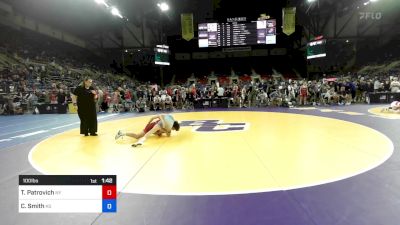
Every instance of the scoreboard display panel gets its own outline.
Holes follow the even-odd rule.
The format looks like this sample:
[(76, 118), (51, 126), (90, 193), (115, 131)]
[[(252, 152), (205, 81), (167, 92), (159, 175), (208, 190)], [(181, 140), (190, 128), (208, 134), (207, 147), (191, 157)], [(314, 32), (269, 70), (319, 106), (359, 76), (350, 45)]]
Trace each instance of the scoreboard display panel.
[(18, 207), (20, 213), (115, 213), (117, 210), (117, 198), (116, 175), (19, 175), (19, 200)]
[(276, 19), (270, 19), (268, 20), (261, 20), (249, 22), (237, 22), (215, 23), (200, 23), (198, 26), (198, 43), (200, 48), (207, 47), (227, 47), (234, 46), (257, 45), (276, 44)]
[(307, 44), (307, 59), (311, 59), (316, 58), (326, 57), (326, 39), (321, 39), (323, 40), (312, 41)]
[(154, 48), (155, 54), (155, 59), (154, 63), (157, 65), (170, 65), (169, 57), (170, 53), (169, 46), (165, 45), (157, 45), (155, 49)]

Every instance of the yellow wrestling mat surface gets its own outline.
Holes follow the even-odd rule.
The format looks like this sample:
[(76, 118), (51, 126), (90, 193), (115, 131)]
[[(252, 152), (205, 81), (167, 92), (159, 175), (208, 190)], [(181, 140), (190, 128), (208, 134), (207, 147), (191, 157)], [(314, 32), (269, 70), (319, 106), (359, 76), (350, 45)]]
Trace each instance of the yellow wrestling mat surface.
[(400, 119), (400, 113), (398, 113), (391, 111), (382, 111), (383, 109), (389, 107), (387, 106), (385, 107), (377, 107), (369, 109), (368, 112), (372, 114), (376, 115), (380, 117), (391, 119)]
[(357, 124), (335, 119), (307, 115), (265, 112), (193, 112), (172, 114), (182, 124), (179, 132), (173, 132), (171, 137), (150, 137), (144, 145), (136, 148), (130, 146), (136, 140), (128, 137), (115, 141), (114, 136), (119, 129), (137, 132), (141, 131), (151, 116), (139, 117), (110, 121), (99, 124), (99, 137), (86, 137), (79, 135), (79, 129), (74, 129), (49, 138), (36, 145), (29, 154), (29, 159), (34, 168), (45, 174), (117, 174), (118, 191), (130, 193), (191, 195), (232, 194), (294, 189), (337, 181), (365, 172), (381, 164), (390, 157), (393, 151), (393, 144), (386, 136), (373, 129)]

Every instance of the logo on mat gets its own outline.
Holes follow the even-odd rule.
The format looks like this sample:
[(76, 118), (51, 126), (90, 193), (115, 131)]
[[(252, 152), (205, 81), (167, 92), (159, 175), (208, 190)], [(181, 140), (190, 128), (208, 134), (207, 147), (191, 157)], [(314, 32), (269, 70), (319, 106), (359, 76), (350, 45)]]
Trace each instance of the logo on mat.
[(201, 132), (213, 132), (242, 131), (246, 130), (249, 124), (247, 123), (223, 123), (223, 121), (219, 120), (193, 120), (189, 121), (181, 121), (180, 124), (181, 127), (191, 127), (195, 128), (194, 131)]

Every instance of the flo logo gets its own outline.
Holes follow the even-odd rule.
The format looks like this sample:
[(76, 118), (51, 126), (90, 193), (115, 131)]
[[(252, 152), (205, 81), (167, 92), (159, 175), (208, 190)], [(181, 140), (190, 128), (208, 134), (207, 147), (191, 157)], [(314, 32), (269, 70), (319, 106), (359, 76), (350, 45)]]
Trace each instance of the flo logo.
[(238, 131), (242, 131), (246, 130), (249, 124), (247, 123), (224, 123), (223, 124), (221, 120), (195, 120), (191, 121), (181, 121), (180, 124), (181, 127), (195, 127), (194, 131), (201, 132), (221, 132)]
[(367, 19), (376, 20), (380, 20), (382, 17), (382, 13), (380, 12), (361, 12), (359, 13), (360, 17), (360, 20), (369, 20)]

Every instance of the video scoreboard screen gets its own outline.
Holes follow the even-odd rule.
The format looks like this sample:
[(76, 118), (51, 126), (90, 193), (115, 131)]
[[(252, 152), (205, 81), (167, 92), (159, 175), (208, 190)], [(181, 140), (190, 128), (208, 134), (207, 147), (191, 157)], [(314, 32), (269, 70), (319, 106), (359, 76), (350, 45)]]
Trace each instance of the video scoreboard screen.
[(318, 40), (309, 42), (307, 45), (307, 59), (311, 59), (316, 58), (326, 57), (326, 39), (321, 39), (323, 40)]
[(157, 45), (155, 49), (155, 64), (158, 65), (170, 65), (169, 57), (170, 53), (169, 46), (163, 45)]
[(198, 43), (200, 48), (207, 47), (225, 47), (234, 46), (253, 45), (257, 45), (276, 44), (276, 19), (270, 19), (268, 20), (261, 20), (249, 22), (238, 22), (216, 23), (202, 23), (198, 25)]

